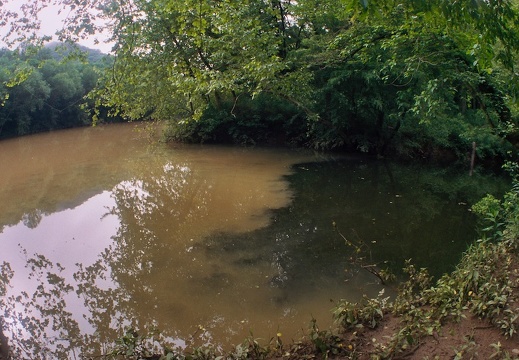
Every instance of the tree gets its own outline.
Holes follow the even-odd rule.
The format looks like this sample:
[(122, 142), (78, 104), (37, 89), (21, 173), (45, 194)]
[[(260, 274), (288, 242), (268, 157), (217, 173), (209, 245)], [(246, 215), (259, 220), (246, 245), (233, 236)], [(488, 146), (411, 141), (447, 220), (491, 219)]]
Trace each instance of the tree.
[(480, 148), (490, 153), (500, 146), (500, 137), (512, 138), (517, 132), (517, 118), (510, 111), (516, 98), (517, 77), (513, 69), (513, 55), (517, 48), (517, 36), (514, 23), (518, 15), (509, 2), (500, 7), (490, 2), (457, 2), (452, 6), (446, 6), (441, 2), (410, 1), (406, 2), (372, 2), (350, 2), (342, 27), (309, 37), (303, 45), (312, 50), (303, 62), (313, 64), (318, 95), (317, 109), (325, 109), (320, 115), (332, 124), (336, 131), (327, 131), (317, 124), (318, 130), (324, 136), (322, 141), (332, 145), (338, 141), (365, 151), (384, 152), (396, 139), (401, 151), (427, 152), (428, 143), (459, 152), (474, 140), (485, 145)]
[(0, 54), (0, 92), (3, 97), (3, 104), (0, 108), (0, 137), (6, 137), (51, 130), (91, 124), (91, 113), (94, 104), (85, 103), (84, 96), (96, 86), (98, 75), (95, 69), (105, 67), (102, 62), (94, 63), (86, 63), (76, 60), (63, 61), (56, 57), (56, 53), (53, 48), (46, 47), (38, 51), (15, 51), (3, 50)]
[[(145, 14), (137, 18), (133, 12), (119, 19), (120, 27), (117, 31), (120, 41), (116, 47), (118, 60), (111, 75), (106, 84), (107, 91), (100, 95), (112, 106), (117, 106), (127, 117), (134, 119), (149, 116), (165, 119), (178, 118), (199, 118), (202, 112), (210, 105), (220, 108), (225, 99), (231, 99), (235, 104), (241, 96), (250, 96), (264, 89), (272, 75), (287, 68), (279, 55), (283, 43), (277, 32), (278, 25), (275, 10), (270, 4), (255, 0), (249, 1), (208, 1), (193, 0), (180, 2), (166, 1), (152, 1), (138, 4), (138, 8)], [(124, 14), (123, 9), (118, 9), (117, 14)]]
[(50, 94), (50, 88), (43, 78), (41, 74), (37, 72), (33, 72), (20, 84), (9, 89), (9, 97), (4, 106), (0, 110), (0, 130), (3, 136), (23, 135), (31, 132), (33, 115), (42, 109)]
[[(382, 153), (388, 150), (426, 154), (429, 148), (441, 148), (459, 153), (471, 141), (482, 142), (488, 154), (494, 153), (498, 138), (505, 138), (515, 145), (519, 144), (516, 113), (517, 77), (514, 67), (519, 41), (516, 25), (518, 18), (517, 3), (511, 0), (460, 0), (455, 2), (414, 0), (399, 1), (357, 0), (304, 0), (293, 2), (286, 0), (209, 0), (130, 0), (126, 1), (86, 0), (78, 4), (70, 0), (28, 1), (23, 8), (26, 17), (14, 18), (4, 11), (14, 30), (27, 34), (38, 26), (26, 20), (46, 4), (58, 4), (71, 13), (59, 35), (63, 39), (74, 40), (99, 30), (98, 19), (105, 20), (112, 36), (115, 64), (91, 98), (129, 119), (167, 119), (177, 124), (192, 120), (204, 120), (228, 123), (239, 114), (247, 114), (247, 108), (262, 94), (290, 103), (306, 114), (305, 129), (315, 147), (349, 146), (363, 150)], [(18, 37), (26, 41), (32, 36)]]

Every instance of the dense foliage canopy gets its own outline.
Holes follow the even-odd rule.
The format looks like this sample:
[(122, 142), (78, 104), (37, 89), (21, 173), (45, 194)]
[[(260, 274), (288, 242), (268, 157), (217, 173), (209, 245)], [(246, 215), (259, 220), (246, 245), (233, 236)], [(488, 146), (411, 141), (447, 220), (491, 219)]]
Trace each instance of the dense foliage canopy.
[(102, 27), (109, 29), (116, 59), (114, 66), (91, 95), (98, 103), (129, 119), (155, 119), (169, 121), (172, 125), (170, 136), (198, 141), (230, 141), (242, 143), (271, 142), (290, 142), (322, 148), (344, 147), (383, 155), (389, 152), (428, 158), (434, 155), (464, 157), (476, 141), (480, 158), (504, 157), (519, 147), (516, 56), (519, 45), (517, 0), (480, 0), (434, 1), (320, 0), (120, 0), (45, 0), (28, 2), (23, 6), (24, 16), (18, 16), (1, 6), (0, 15), (12, 30), (5, 40), (28, 41), (38, 38), (29, 18), (49, 4), (58, 4), (69, 14), (59, 35), (61, 40), (75, 40), (96, 32)]
[(40, 50), (28, 48), (23, 50), (11, 51), (4, 49), (0, 51), (0, 94), (3, 104), (0, 108), (0, 138), (15, 136), (45, 131), (88, 125), (92, 123), (91, 119), (94, 107), (93, 101), (85, 101), (85, 96), (94, 89), (99, 77), (99, 71), (107, 67), (109, 62), (99, 51), (90, 51), (88, 57), (82, 61), (77, 60), (62, 62), (65, 55), (54, 43)]

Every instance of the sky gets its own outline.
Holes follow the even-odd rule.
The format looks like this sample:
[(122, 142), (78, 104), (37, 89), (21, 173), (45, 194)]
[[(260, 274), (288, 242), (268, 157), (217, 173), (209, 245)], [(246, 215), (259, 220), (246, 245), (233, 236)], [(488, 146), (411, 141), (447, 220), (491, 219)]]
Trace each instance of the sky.
[[(41, 26), (41, 30), (39, 31), (39, 35), (48, 35), (53, 37), (52, 41), (57, 41), (57, 37), (54, 33), (61, 28), (66, 15), (64, 12), (58, 14), (60, 8), (57, 6), (51, 5), (40, 12)], [(102, 50), (105, 53), (109, 53), (112, 47), (112, 44), (106, 44), (102, 41), (107, 38), (107, 35), (100, 34), (96, 37), (101, 41), (97, 44), (95, 44), (95, 37), (82, 40), (79, 43), (90, 48)], [(6, 5), (10, 8), (20, 6), (22, 2), (15, 4), (12, 2)], [(8, 30), (0, 28), (0, 35), (6, 32)], [(2, 44), (0, 41), (0, 47)]]

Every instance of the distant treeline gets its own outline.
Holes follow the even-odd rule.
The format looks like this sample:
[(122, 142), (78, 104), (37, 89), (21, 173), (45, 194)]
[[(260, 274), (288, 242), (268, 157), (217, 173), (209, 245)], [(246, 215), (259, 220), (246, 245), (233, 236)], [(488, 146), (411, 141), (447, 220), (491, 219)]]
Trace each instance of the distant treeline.
[(55, 43), (41, 49), (29, 48), (24, 48), (13, 51), (0, 48), (0, 138), (10, 137), (53, 130), (90, 125), (92, 121), (92, 114), (95, 102), (85, 96), (95, 87), (101, 72), (111, 65), (112, 59), (98, 50), (79, 48), (75, 50)]

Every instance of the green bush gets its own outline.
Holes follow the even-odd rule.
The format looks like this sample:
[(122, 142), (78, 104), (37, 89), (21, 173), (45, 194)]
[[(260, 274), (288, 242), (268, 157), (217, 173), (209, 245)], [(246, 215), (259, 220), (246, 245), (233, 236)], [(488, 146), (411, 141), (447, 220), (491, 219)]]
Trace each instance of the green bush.
[(211, 104), (198, 120), (180, 121), (171, 122), (166, 134), (168, 139), (199, 143), (226, 143), (244, 145), (266, 144), (281, 145), (289, 144), (296, 145), (303, 145), (306, 141), (306, 120), (304, 114), (292, 104), (264, 93), (259, 95), (253, 99), (245, 96), (241, 97), (235, 101), (228, 99), (221, 102), (220, 107)]

